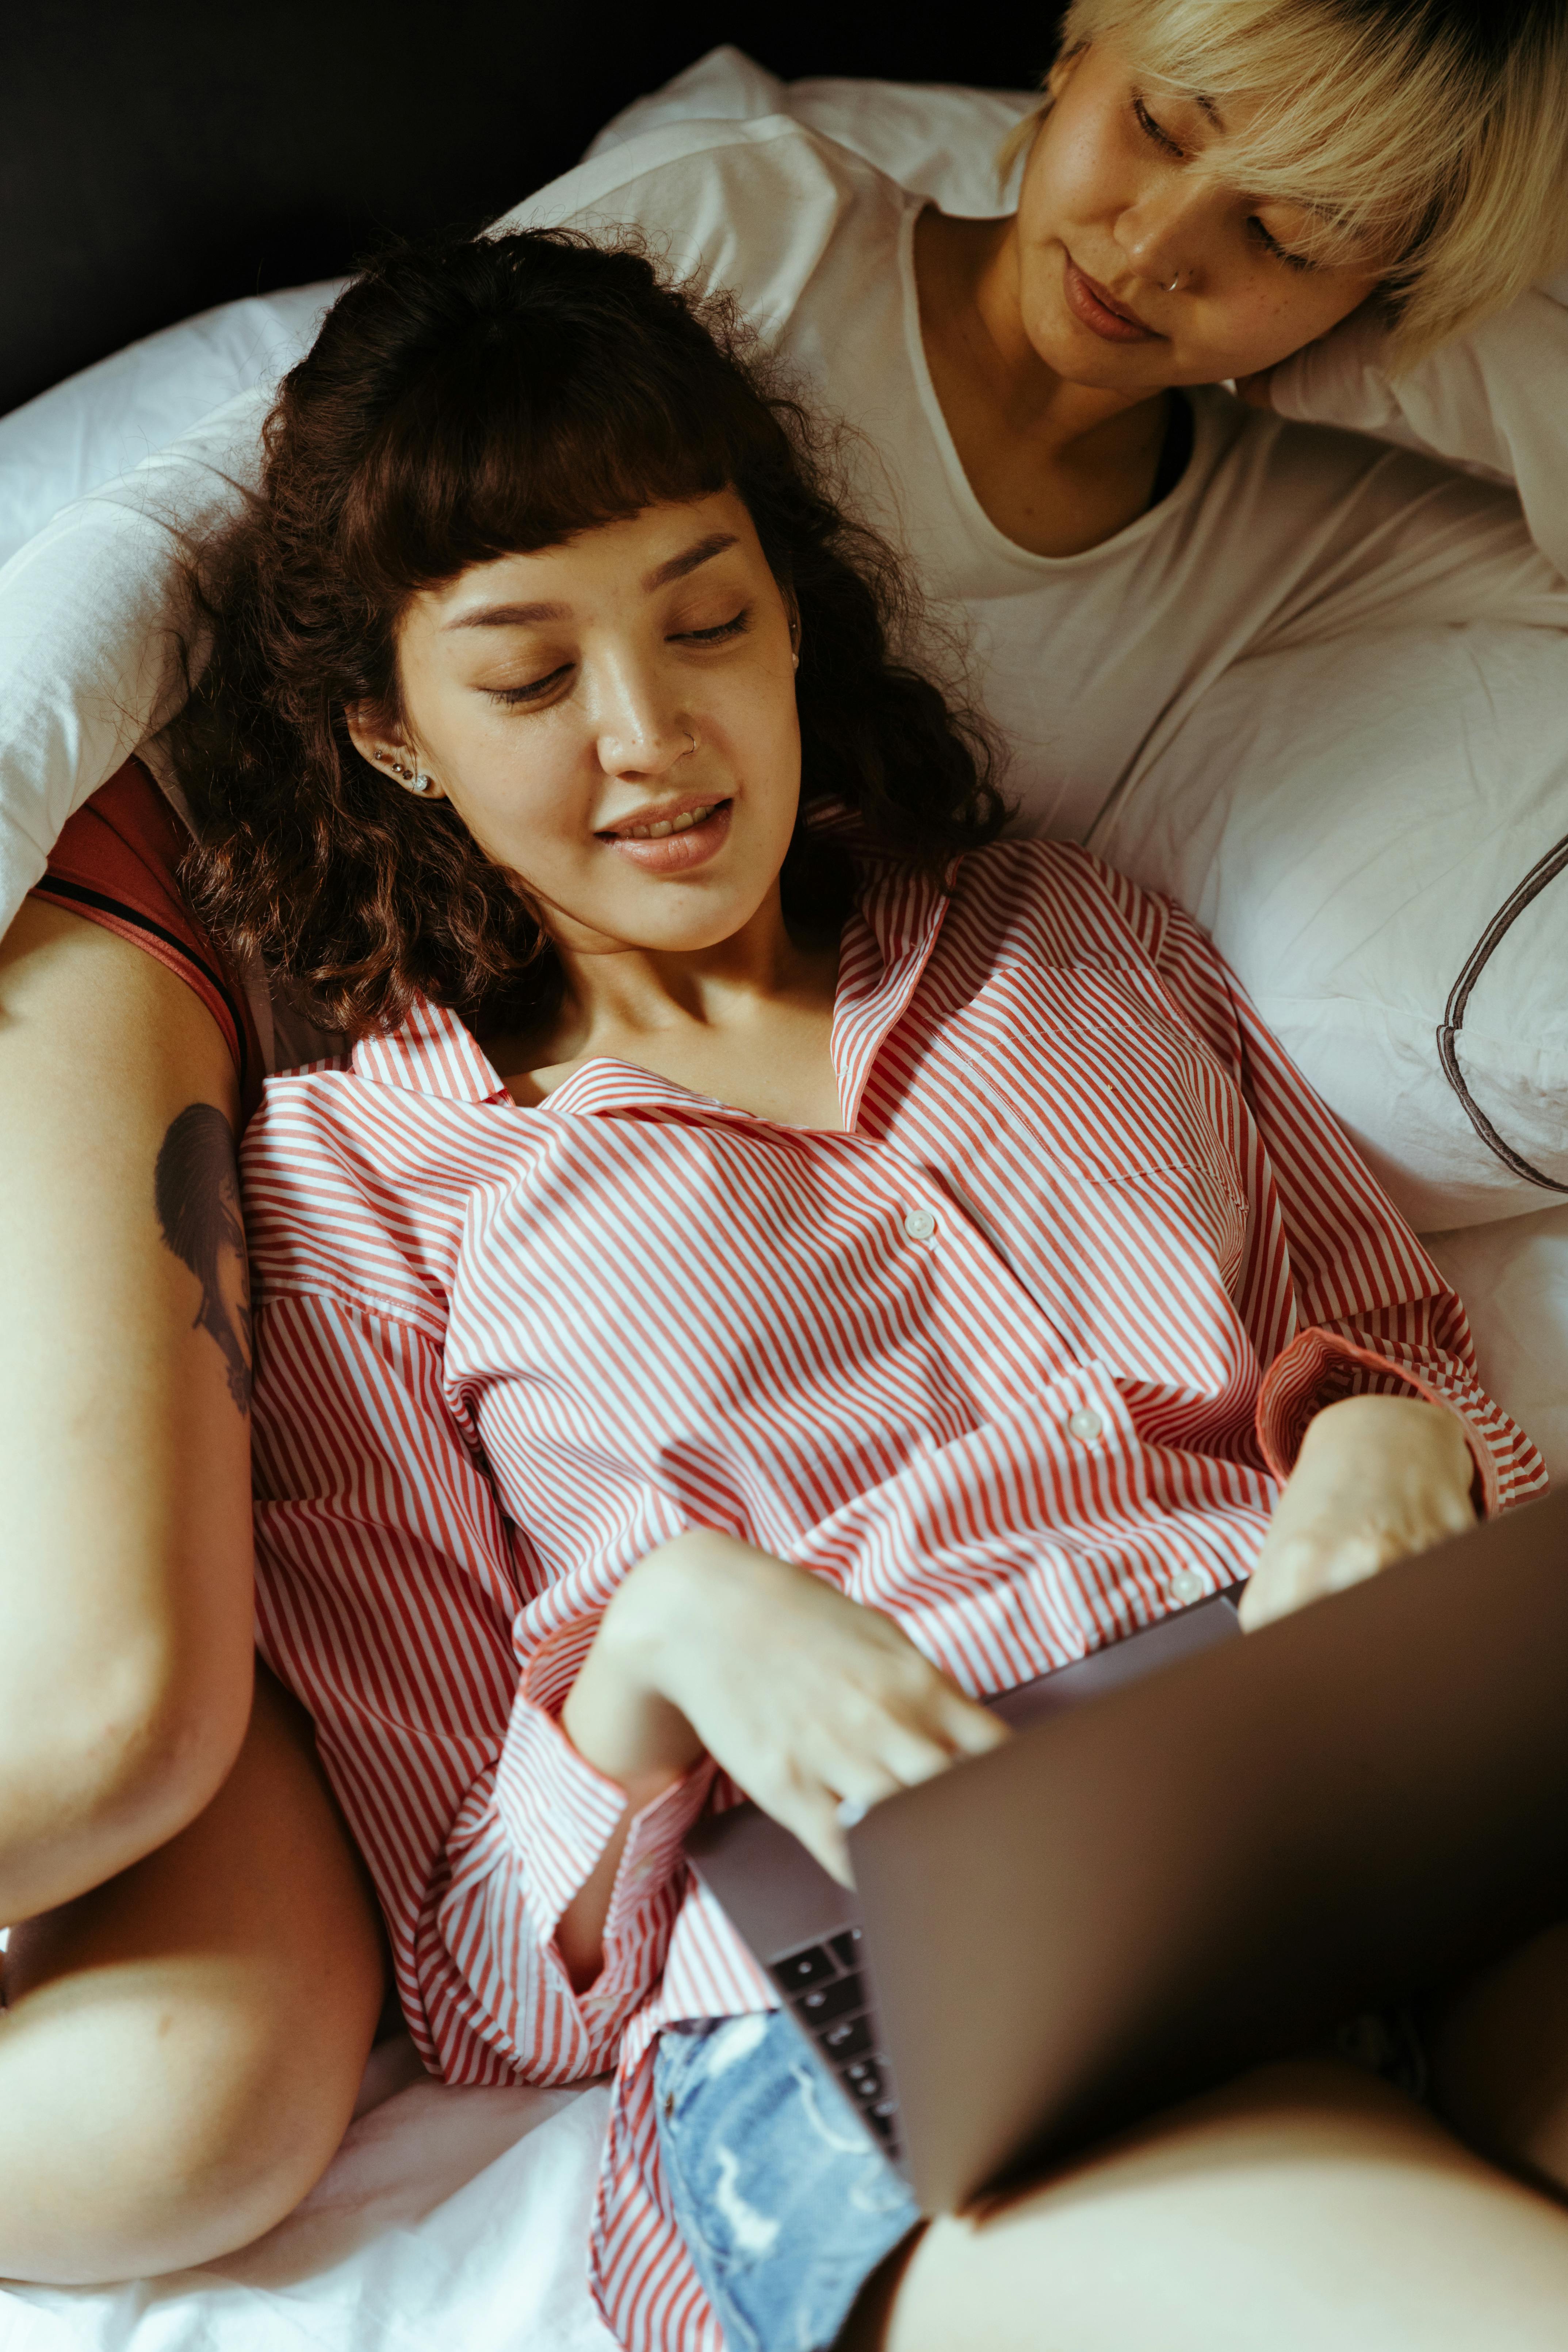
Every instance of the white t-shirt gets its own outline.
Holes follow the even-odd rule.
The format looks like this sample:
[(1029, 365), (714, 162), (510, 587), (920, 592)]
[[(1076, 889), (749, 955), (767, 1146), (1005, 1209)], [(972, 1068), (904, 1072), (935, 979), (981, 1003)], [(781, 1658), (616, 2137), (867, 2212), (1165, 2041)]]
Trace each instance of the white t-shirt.
[(934, 392), (921, 340), (913, 230), (922, 203), (860, 158), (781, 116), (744, 122), (673, 124), (593, 158), (508, 215), (509, 226), (633, 224), (656, 238), (677, 273), (729, 288), (766, 339), (861, 440), (853, 475), (862, 499), (904, 544), (930, 596), (961, 621), (973, 646), (973, 684), (1013, 754), (1008, 782), (1027, 828), (1084, 838), (1121, 786), (1136, 778), (1219, 671), (1246, 652), (1391, 626), (1504, 617), (1561, 627), (1568, 621), (1568, 587), (1533, 545), (1510, 492), (1359, 436), (1302, 428), (1242, 407), (1217, 388), (1193, 394), (1195, 446), (1183, 479), (1165, 500), (1099, 547), (1066, 559), (1037, 556), (1007, 540), (987, 518), (969, 485)]
[[(816, 399), (853, 428), (847, 453), (859, 498), (911, 556), (930, 598), (971, 642), (973, 688), (1012, 755), (1006, 782), (1026, 828), (1082, 838), (1150, 765), (1215, 677), (1246, 652), (1394, 627), (1500, 617), (1559, 629), (1568, 623), (1568, 587), (1531, 542), (1512, 492), (1404, 450), (1257, 414), (1214, 389), (1194, 394), (1194, 448), (1184, 478), (1166, 499), (1100, 547), (1068, 558), (1037, 557), (1011, 542), (987, 520), (968, 484), (932, 389), (921, 339), (911, 240), (921, 200), (853, 153), (782, 115), (754, 121), (670, 123), (599, 154), (524, 202), (504, 224), (639, 228), (677, 274), (726, 289)], [(257, 480), (265, 392), (244, 396), (135, 474), (65, 512), (0, 574), (0, 694), (10, 760), (43, 772), (44, 793), (0, 797), (0, 923), (6, 922), (65, 819), (178, 699), (179, 562)]]

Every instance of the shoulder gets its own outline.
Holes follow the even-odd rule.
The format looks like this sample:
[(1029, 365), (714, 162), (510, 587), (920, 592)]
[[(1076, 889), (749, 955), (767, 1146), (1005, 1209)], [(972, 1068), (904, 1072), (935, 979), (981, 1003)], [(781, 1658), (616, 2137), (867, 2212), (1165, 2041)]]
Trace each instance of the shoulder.
[(1010, 950), (1062, 965), (1095, 961), (1159, 963), (1177, 912), (1169, 900), (1142, 888), (1078, 845), (1047, 840), (1009, 838), (963, 858), (957, 870), (947, 927), (1003, 956)]
[(730, 290), (764, 335), (784, 324), (830, 244), (858, 226), (867, 234), (900, 218), (910, 200), (895, 183), (855, 153), (782, 114), (744, 121), (671, 121), (601, 152), (531, 195), (496, 223), (496, 230), (570, 226), (595, 235), (629, 227), (639, 232), (675, 278)]
[(974, 991), (1006, 975), (1068, 974), (1125, 1004), (1152, 1010), (1234, 1070), (1240, 1055), (1235, 984), (1222, 958), (1198, 923), (1179, 904), (1143, 887), (1078, 845), (1023, 839), (998, 843), (963, 862), (942, 941), (946, 961)]
[(262, 1304), (288, 1293), (329, 1296), (415, 1320), (442, 1335), (468, 1212), (475, 1194), (502, 1175), (509, 1157), (484, 1121), (460, 1116), (470, 1108), (367, 1080), (342, 1061), (282, 1073), (267, 1081), (260, 1109), (247, 1129), (240, 1155), (247, 1244)]

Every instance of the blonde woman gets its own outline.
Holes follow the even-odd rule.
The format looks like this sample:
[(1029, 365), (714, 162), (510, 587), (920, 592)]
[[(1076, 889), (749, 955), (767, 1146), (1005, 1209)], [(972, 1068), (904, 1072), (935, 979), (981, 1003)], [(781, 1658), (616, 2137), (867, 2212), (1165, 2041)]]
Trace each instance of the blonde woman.
[[(183, 1256), (160, 1210), (159, 1162), (217, 1118), (234, 1130), (258, 1064), (287, 1060), (270, 1014), (181, 912), (177, 833), (144, 772), (110, 773), (179, 700), (182, 562), (258, 482), (263, 399), (240, 401), (127, 488), (71, 511), (1, 582), (0, 921), (13, 916), (74, 808), (72, 832), (0, 948), (0, 1282), (8, 1305), (0, 1424), (0, 1916), (31, 1921), (8, 1955), (0, 2051), (0, 2275), (96, 2279), (193, 2261), (254, 2235), (305, 2189), (341, 2131), (378, 2004), (380, 1960), (368, 1909), (308, 1754), (267, 1692), (248, 1734), (247, 1425), (231, 1375), (245, 1341), (240, 1254), (216, 1154), (196, 1163), (217, 1255)], [(852, 424), (859, 493), (906, 543), (937, 601), (975, 635), (977, 687), (1010, 749), (1025, 827), (1081, 835), (1229, 663), (1249, 649), (1406, 620), (1502, 614), (1562, 627), (1568, 594), (1503, 489), (1356, 437), (1319, 435), (1236, 404), (1215, 380), (1259, 374), (1375, 302), (1415, 354), (1513, 302), (1555, 256), (1563, 223), (1564, 8), (1540, 0), (1489, 12), (1489, 34), (1447, 0), (1079, 0), (1031, 145), (1016, 215), (952, 221), (791, 121), (668, 126), (594, 161), (521, 207), (518, 221), (641, 225), (700, 286), (730, 286), (768, 344)]]

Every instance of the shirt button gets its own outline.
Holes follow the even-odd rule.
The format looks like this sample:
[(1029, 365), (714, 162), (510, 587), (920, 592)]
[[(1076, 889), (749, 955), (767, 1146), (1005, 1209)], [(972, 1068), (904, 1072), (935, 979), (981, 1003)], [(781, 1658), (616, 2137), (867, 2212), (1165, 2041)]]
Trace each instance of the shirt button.
[(917, 1209), (907, 1213), (903, 1219), (904, 1229), (909, 1237), (917, 1241), (929, 1240), (936, 1232), (937, 1219), (930, 1210)]
[(1184, 1568), (1175, 1571), (1171, 1578), (1170, 1589), (1173, 1598), (1183, 1606), (1192, 1605), (1207, 1595), (1208, 1588), (1207, 1581), (1200, 1573), (1189, 1568)]
[(1090, 1408), (1079, 1408), (1070, 1415), (1068, 1425), (1072, 1434), (1086, 1443), (1092, 1443), (1101, 1435), (1104, 1425), (1101, 1416)]

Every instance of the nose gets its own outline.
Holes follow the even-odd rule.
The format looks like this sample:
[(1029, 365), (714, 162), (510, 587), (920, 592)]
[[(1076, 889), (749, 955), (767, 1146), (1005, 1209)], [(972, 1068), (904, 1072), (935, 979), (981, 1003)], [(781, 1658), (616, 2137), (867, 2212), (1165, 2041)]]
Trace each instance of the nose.
[(1118, 216), (1112, 235), (1133, 273), (1149, 282), (1166, 289), (1180, 276), (1191, 284), (1199, 277), (1211, 224), (1212, 198), (1203, 186), (1184, 185), (1174, 173), (1161, 172)]
[(668, 772), (693, 747), (693, 731), (687, 723), (677, 698), (654, 672), (627, 660), (615, 665), (602, 678), (595, 719), (595, 745), (600, 766), (606, 774), (658, 778)]

